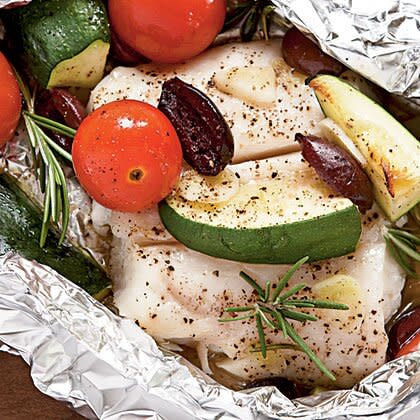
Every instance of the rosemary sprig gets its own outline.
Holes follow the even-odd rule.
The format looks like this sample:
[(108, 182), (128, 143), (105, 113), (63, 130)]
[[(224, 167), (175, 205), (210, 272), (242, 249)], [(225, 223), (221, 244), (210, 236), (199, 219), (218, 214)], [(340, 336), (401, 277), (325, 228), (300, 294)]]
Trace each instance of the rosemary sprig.
[(240, 32), (242, 41), (246, 42), (251, 41), (260, 26), (264, 39), (269, 40), (270, 15), (275, 9), (275, 7), (270, 0), (245, 0), (241, 1), (235, 0), (229, 0), (227, 9), (228, 11), (223, 30), (225, 31), (239, 24), (240, 24)]
[(384, 234), (384, 238), (394, 258), (397, 262), (410, 277), (419, 278), (412, 265), (411, 260), (420, 262), (420, 254), (419, 250), (420, 242), (420, 236), (409, 229), (395, 228), (388, 228), (387, 232)]
[(44, 247), (47, 237), (48, 231), (52, 223), (57, 225), (61, 219), (62, 230), (59, 241), (60, 245), (64, 240), (69, 224), (70, 206), (68, 196), (67, 184), (62, 165), (58, 158), (59, 156), (72, 163), (71, 155), (50, 138), (43, 129), (44, 128), (63, 134), (70, 137), (74, 137), (76, 131), (71, 128), (52, 120), (35, 114), (35, 94), (31, 95), (27, 86), (15, 70), (20, 89), (24, 98), (27, 109), (23, 111), (23, 117), (30, 141), (33, 157), (35, 174), (40, 186), (41, 191), (44, 195), (44, 211), (43, 220), (40, 238), (40, 246)]
[[(261, 351), (263, 357), (266, 358), (267, 351), (280, 348), (297, 348), (306, 354), (319, 369), (323, 373), (331, 380), (335, 380), (335, 377), (327, 368), (299, 335), (289, 320), (293, 320), (299, 322), (308, 322), (318, 320), (315, 316), (303, 312), (299, 312), (298, 309), (305, 308), (317, 308), (339, 310), (347, 310), (348, 306), (344, 304), (327, 301), (308, 299), (293, 298), (293, 296), (307, 286), (302, 283), (297, 285), (285, 292), (284, 289), (293, 275), (310, 258), (306, 257), (295, 263), (279, 281), (274, 288), (270, 281), (266, 282), (265, 288), (261, 287), (258, 283), (247, 274), (241, 271), (240, 275), (256, 292), (258, 296), (258, 300), (252, 306), (234, 307), (226, 308), (223, 312), (241, 314), (240, 316), (225, 318), (220, 318), (218, 322), (230, 322), (248, 319), (255, 319), (259, 339), (260, 347), (251, 351)], [(294, 344), (267, 345), (264, 329), (265, 327), (282, 332), (285, 339), (290, 339)]]

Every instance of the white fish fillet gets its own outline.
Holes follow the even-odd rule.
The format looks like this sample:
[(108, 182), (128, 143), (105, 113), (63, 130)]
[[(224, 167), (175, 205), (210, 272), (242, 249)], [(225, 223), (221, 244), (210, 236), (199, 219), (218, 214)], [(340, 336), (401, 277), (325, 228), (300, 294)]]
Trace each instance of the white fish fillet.
[[(111, 267), (114, 284), (115, 303), (121, 314), (138, 321), (139, 325), (156, 338), (197, 347), (203, 359), (207, 349), (219, 353), (217, 365), (235, 375), (248, 381), (274, 376), (281, 376), (307, 384), (332, 385), (302, 352), (290, 349), (270, 351), (266, 360), (257, 353), (250, 352), (251, 346), (259, 343), (254, 322), (218, 323), (225, 307), (242, 305), (255, 299), (251, 289), (238, 275), (241, 270), (248, 272), (263, 286), (267, 280), (276, 281), (289, 267), (278, 265), (252, 265), (213, 258), (188, 249), (174, 239), (162, 225), (156, 207), (136, 215), (110, 211), (94, 203), (93, 218), (95, 228), (103, 234), (110, 228), (113, 238)], [(157, 105), (163, 81), (176, 76), (204, 91), (216, 104), (230, 125), (235, 141), (234, 162), (250, 161), (229, 168), (239, 176), (242, 183), (273, 176), (279, 169), (293, 171), (313, 171), (301, 158), (300, 154), (292, 154), (256, 162), (251, 161), (298, 149), (293, 137), (296, 132), (309, 133), (324, 117), (310, 89), (305, 86), (303, 76), (293, 72), (281, 58), (281, 41), (274, 40), (268, 43), (258, 42), (231, 44), (215, 48), (184, 64), (176, 66), (149, 64), (133, 68), (117, 67), (93, 90), (89, 106), (92, 110), (107, 102), (125, 98), (142, 100)], [(398, 309), (404, 276), (400, 268), (387, 253), (381, 230), (386, 221), (379, 211), (372, 210), (364, 219), (362, 239), (355, 254), (301, 267), (289, 286), (304, 281), (309, 287), (304, 294), (311, 296), (324, 280), (340, 274), (351, 276), (352, 288), (344, 290), (351, 307), (349, 311), (310, 310), (320, 317), (320, 321), (303, 324), (293, 323), (298, 332), (337, 378), (336, 386), (351, 386), (384, 362), (387, 344), (384, 323)], [(280, 335), (266, 331), (271, 343), (290, 343)], [(323, 288), (332, 294), (334, 286)], [(207, 360), (202, 360), (204, 368), (208, 369)]]
[[(176, 76), (200, 89), (212, 99), (224, 116), (232, 131), (235, 143), (234, 162), (270, 156), (298, 149), (298, 145), (293, 141), (296, 132), (308, 133), (324, 116), (311, 89), (304, 84), (304, 76), (295, 72), (281, 59), (281, 40), (274, 40), (270, 42), (259, 41), (247, 43), (235, 43), (213, 48), (188, 62), (177, 66), (153, 64), (140, 65), (136, 68), (118, 67), (102, 80), (92, 93), (89, 104), (91, 110), (109, 102), (122, 99), (138, 99), (157, 106), (163, 81)], [(249, 89), (249, 80), (245, 81), (243, 86), (239, 86), (239, 90), (245, 90), (248, 96), (252, 95), (252, 88), (255, 87), (255, 99), (262, 97), (260, 102), (264, 102), (271, 96), (277, 99), (270, 105), (252, 102), (240, 99), (243, 95), (232, 95), (221, 92), (215, 85), (215, 79), (230, 68), (251, 69), (251, 78), (262, 68), (261, 77), (265, 76), (267, 67), (275, 69), (275, 82), (272, 86), (274, 95), (267, 95), (267, 86), (262, 84), (260, 90), (256, 84)]]
[[(115, 302), (122, 315), (136, 320), (149, 333), (160, 340), (170, 340), (182, 344), (207, 346), (211, 350), (227, 356), (218, 365), (238, 376), (250, 381), (271, 376), (283, 376), (295, 381), (320, 385), (332, 385), (303, 353), (292, 350), (271, 351), (267, 360), (248, 350), (258, 342), (254, 321), (222, 324), (217, 321), (226, 307), (243, 305), (256, 299), (251, 289), (238, 275), (241, 270), (246, 271), (262, 285), (268, 280), (276, 281), (289, 267), (278, 265), (251, 265), (213, 258), (188, 249), (174, 240), (161, 224), (156, 208), (140, 214), (125, 214), (108, 211), (95, 204), (94, 223), (99, 228), (109, 225), (115, 237), (111, 263), (114, 286)], [(363, 235), (357, 251), (352, 255), (304, 266), (291, 281), (290, 286), (303, 281), (310, 287), (336, 274), (345, 274), (355, 279), (355, 299), (348, 311), (312, 310), (321, 320), (305, 324), (293, 323), (298, 332), (337, 378), (336, 386), (350, 386), (384, 363), (387, 344), (384, 323), (398, 308), (404, 276), (399, 267), (387, 254), (381, 231), (385, 221), (378, 211), (372, 210), (364, 219)], [(254, 179), (268, 177), (281, 165), (284, 170), (311, 170), (298, 153), (276, 158), (230, 166), (240, 176), (241, 182), (250, 182)], [(266, 332), (272, 343), (286, 343), (281, 334)], [(304, 293), (311, 295), (311, 288)]]

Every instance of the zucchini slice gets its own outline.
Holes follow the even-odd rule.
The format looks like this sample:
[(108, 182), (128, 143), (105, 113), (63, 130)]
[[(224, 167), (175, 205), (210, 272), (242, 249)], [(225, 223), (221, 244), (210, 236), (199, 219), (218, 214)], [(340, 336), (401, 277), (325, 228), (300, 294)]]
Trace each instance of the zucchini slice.
[(18, 9), (11, 13), (13, 28), (20, 42), (24, 57), (31, 72), (41, 85), (49, 88), (59, 86), (93, 87), (100, 81), (103, 76), (106, 60), (110, 46), (110, 36), (108, 20), (105, 8), (101, 0), (33, 0), (28, 6)]
[(311, 80), (310, 85), (313, 89), (326, 116), (336, 122), (353, 142), (366, 161), (365, 169), (374, 187), (375, 198), (391, 221), (395, 221), (420, 202), (420, 142), (402, 125), (392, 116), (379, 105), (353, 87), (336, 77), (327, 75), (320, 75)]
[(85, 252), (69, 244), (57, 245), (59, 236), (50, 231), (45, 247), (40, 249), (39, 240), (42, 223), (42, 216), (40, 211), (29, 199), (10, 176), (3, 174), (0, 179), (0, 256), (10, 251), (14, 251), (26, 258), (49, 266), (93, 295), (107, 287), (110, 283), (104, 270)]
[[(263, 163), (255, 165), (257, 177), (241, 184), (236, 195), (224, 202), (216, 203), (189, 201), (176, 192), (160, 203), (159, 209), (161, 218), (168, 231), (178, 240), (190, 248), (215, 257), (250, 263), (275, 264), (290, 264), (305, 256), (310, 256), (310, 262), (344, 255), (354, 250), (358, 242), (361, 231), (360, 215), (356, 207), (346, 198), (335, 196), (308, 165), (300, 160), (300, 153), (293, 156), (275, 158), (278, 162), (274, 173), (271, 165), (266, 177), (261, 177)], [(293, 168), (292, 160), (298, 160), (299, 169)], [(256, 164), (252, 162), (241, 166)]]

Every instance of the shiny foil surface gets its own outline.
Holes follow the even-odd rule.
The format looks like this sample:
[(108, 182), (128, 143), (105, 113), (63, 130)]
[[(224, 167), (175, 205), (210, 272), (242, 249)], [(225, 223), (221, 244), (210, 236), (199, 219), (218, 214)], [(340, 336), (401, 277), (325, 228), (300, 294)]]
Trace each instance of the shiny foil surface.
[[(70, 210), (70, 216), (68, 233), (67, 238), (70, 242), (77, 244), (87, 250), (96, 260), (100, 264), (105, 267), (106, 263), (106, 252), (108, 245), (105, 239), (100, 236), (91, 226), (91, 220), (92, 202), (90, 198), (81, 187), (70, 167), (66, 167), (65, 172), (67, 180), (67, 186), (69, 194)], [(0, 175), (4, 170), (11, 174), (18, 182), (22, 190), (35, 202), (42, 208), (43, 204), (43, 197), (37, 180), (32, 169), (33, 167), (33, 160), (30, 145), (24, 125), (22, 123), (18, 128), (16, 136), (10, 141), (6, 145), (0, 152)]]
[[(31, 367), (31, 375), (36, 386), (43, 392), (74, 407), (79, 413), (89, 418), (115, 419), (253, 419), (316, 419), (362, 417), (393, 419), (420, 404), (420, 351), (384, 365), (351, 390), (332, 391), (291, 401), (272, 386), (237, 393), (219, 385), (180, 356), (159, 349), (152, 338), (130, 321), (117, 316), (82, 290), (47, 267), (26, 260), (17, 255), (10, 254), (0, 258), (0, 350), (20, 354)], [(420, 0), (272, 0), (278, 6), (276, 11), (285, 25), (293, 24), (318, 41), (323, 49), (344, 63), (391, 92), (402, 94), (413, 99), (420, 99)], [(71, 206), (70, 240), (79, 243), (91, 252), (100, 263), (105, 264), (103, 249), (107, 243), (89, 228), (91, 203), (69, 170), (68, 175)], [(21, 133), (0, 155), (0, 171), (6, 169), (18, 179), (25, 190), (37, 199), (41, 199), (31, 168), (31, 157), (25, 133)], [(0, 0), (0, 8), (16, 5), (24, 2)], [(219, 42), (226, 42), (235, 35), (230, 34), (219, 37)]]
[(79, 288), (49, 268), (11, 254), (0, 258), (0, 334), (1, 350), (14, 349), (32, 366), (31, 374), (35, 384), (41, 391), (57, 399), (70, 403), (81, 414), (90, 418), (113, 419), (169, 419), (173, 420), (206, 419), (318, 419), (339, 416), (382, 415), (380, 419), (393, 418), (420, 403), (420, 352), (416, 352), (383, 366), (364, 380), (352, 390), (332, 391), (292, 401), (288, 400), (275, 387), (264, 387), (244, 392), (235, 392), (217, 384), (179, 356), (161, 352), (151, 338), (131, 321), (118, 317)]
[(283, 18), (314, 38), (325, 52), (333, 56), (347, 66), (392, 93), (402, 95), (420, 102), (420, 0), (271, 0), (277, 7), (276, 13)]

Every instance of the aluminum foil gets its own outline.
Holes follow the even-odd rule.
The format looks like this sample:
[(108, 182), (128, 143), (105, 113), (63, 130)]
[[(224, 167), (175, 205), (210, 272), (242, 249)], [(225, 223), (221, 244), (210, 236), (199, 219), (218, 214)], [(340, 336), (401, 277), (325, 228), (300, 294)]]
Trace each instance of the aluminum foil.
[[(92, 202), (90, 198), (80, 186), (72, 170), (67, 167), (66, 174), (70, 205), (70, 215), (68, 235), (68, 240), (84, 248), (104, 267), (106, 267), (106, 258), (108, 246), (106, 238), (99, 235), (92, 227), (91, 214), (92, 206)], [(33, 172), (33, 160), (30, 145), (27, 137), (27, 133), (22, 123), (18, 129), (16, 135), (13, 140), (9, 141), (3, 149), (0, 148), (0, 172), (7, 171), (17, 180), (20, 186), (25, 192), (29, 196), (37, 203), (39, 207), (43, 206), (43, 196), (40, 190), (39, 184)]]
[[(72, 406), (81, 414), (89, 418), (116, 419), (270, 419), (311, 419), (359, 417), (396, 418), (413, 407), (420, 405), (420, 351), (383, 366), (351, 390), (330, 392), (290, 401), (275, 388), (266, 387), (240, 392), (234, 392), (218, 384), (180, 356), (159, 349), (153, 340), (132, 322), (118, 317), (77, 287), (50, 269), (10, 253), (0, 259), (0, 350), (20, 354), (31, 367), (31, 374), (35, 384), (41, 391)], [(323, 49), (347, 65), (388, 90), (412, 98), (420, 98), (419, 66), (420, 46), (420, 5), (418, 0), (387, 0), (377, 1), (355, 0), (272, 0), (278, 6), (276, 11), (286, 25), (292, 23), (317, 40)], [(69, 187), (72, 201), (70, 239), (81, 244), (101, 262), (105, 263), (104, 240), (90, 230), (90, 201), (69, 172)], [(22, 134), (0, 154), (0, 169), (8, 169), (35, 198), (40, 197), (31, 170), (31, 161), (26, 139)], [(0, 8), (19, 5), (17, 1), (0, 0)]]
[(15, 349), (32, 367), (31, 374), (35, 384), (42, 392), (73, 405), (78, 412), (89, 418), (113, 419), (242, 419), (323, 419), (349, 415), (373, 416), (383, 414), (382, 418), (394, 418), (420, 403), (420, 352), (413, 353), (380, 368), (352, 390), (334, 391), (292, 401), (288, 400), (275, 387), (265, 387), (243, 392), (235, 392), (217, 384), (180, 357), (160, 350), (152, 339), (131, 321), (119, 318), (85, 292), (49, 268), (8, 253), (0, 259), (0, 340), (5, 348)]
[(347, 66), (390, 92), (420, 101), (420, 0), (271, 0), (276, 6), (278, 15), (315, 39), (326, 53), (330, 54)]

